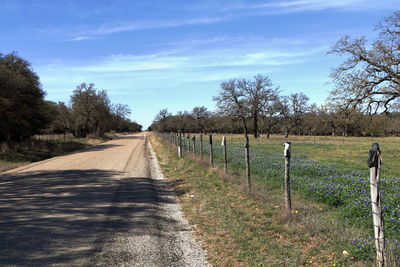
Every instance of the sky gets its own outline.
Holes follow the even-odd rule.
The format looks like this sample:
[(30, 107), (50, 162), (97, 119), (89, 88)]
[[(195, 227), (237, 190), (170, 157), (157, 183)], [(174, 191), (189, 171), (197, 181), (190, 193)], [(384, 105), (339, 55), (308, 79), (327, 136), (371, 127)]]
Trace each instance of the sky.
[(355, 37), (365, 36), (370, 41), (377, 37), (374, 27), (383, 17), (391, 15), (399, 4), (399, 0), (258, 0), (251, 1), (237, 0), (141, 0), (71, 0), (67, 1), (55, 0), (0, 0), (0, 54), (15, 52), (21, 57), (31, 62), (33, 70), (39, 75), (43, 89), (47, 92), (46, 99), (68, 103), (73, 90), (81, 83), (94, 83), (98, 89), (106, 89), (113, 103), (128, 104), (132, 110), (131, 118), (147, 128), (160, 109), (167, 108), (172, 113), (203, 105), (213, 111), (215, 106), (212, 98), (218, 94), (221, 82), (233, 78), (251, 79), (258, 74), (267, 75), (280, 90), (282, 95), (299, 92), (305, 93), (312, 103), (323, 104), (333, 86), (329, 77), (330, 71), (346, 58), (326, 53), (344, 35)]

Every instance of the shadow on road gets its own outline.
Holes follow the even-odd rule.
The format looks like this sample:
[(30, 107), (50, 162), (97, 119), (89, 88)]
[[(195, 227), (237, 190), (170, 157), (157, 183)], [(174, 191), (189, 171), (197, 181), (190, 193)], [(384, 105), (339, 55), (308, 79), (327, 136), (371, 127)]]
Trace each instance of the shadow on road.
[(172, 192), (159, 186), (154, 186), (154, 183), (164, 183), (147, 178), (118, 177), (123, 173), (93, 169), (87, 170), (44, 171), (0, 175), (0, 263), (6, 265), (33, 265), (42, 266), (56, 264), (66, 265), (83, 264), (89, 264), (86, 260), (91, 258), (102, 249), (103, 244), (110, 234), (115, 235), (126, 232), (130, 235), (154, 235), (161, 237), (164, 232), (157, 225), (175, 223), (171, 219), (161, 216), (159, 211), (160, 203), (170, 202)]

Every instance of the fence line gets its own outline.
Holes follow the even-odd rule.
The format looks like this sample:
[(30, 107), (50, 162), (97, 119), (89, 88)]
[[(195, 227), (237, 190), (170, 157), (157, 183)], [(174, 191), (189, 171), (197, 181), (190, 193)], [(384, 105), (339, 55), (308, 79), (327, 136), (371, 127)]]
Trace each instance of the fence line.
[[(380, 172), (381, 160), (379, 145), (374, 143), (369, 153), (368, 164), (370, 172), (371, 201), (373, 222), (375, 235), (376, 259), (376, 265), (380, 267), (387, 266), (385, 243), (384, 221), (381, 203), (381, 197), (379, 185), (380, 178), (379, 176)], [(228, 173), (228, 146), (226, 140), (226, 136), (222, 136), (221, 146), (213, 146), (213, 135), (209, 133), (209, 142), (203, 142), (203, 135), (200, 133), (199, 142), (196, 142), (196, 136), (193, 134), (192, 138), (187, 134), (185, 139), (185, 134), (181, 138), (181, 134), (169, 133), (160, 133), (156, 132), (157, 135), (178, 148), (178, 156), (183, 157), (190, 154), (203, 158), (204, 154), (205, 146), (208, 146), (209, 156), (209, 166), (216, 167), (215, 160), (216, 153), (221, 155), (225, 172)], [(285, 204), (287, 215), (291, 216), (292, 212), (291, 185), (290, 171), (291, 149), (291, 142), (285, 142), (283, 155), (284, 161), (284, 172), (282, 172), (282, 183), (285, 189)], [(251, 190), (250, 153), (250, 143), (247, 134), (244, 139), (244, 160), (246, 169), (245, 174), (246, 177), (245, 182), (247, 191), (251, 194)], [(184, 149), (182, 149), (182, 138), (184, 142)], [(170, 138), (175, 135), (176, 140)], [(232, 134), (230, 141), (232, 145)], [(192, 145), (189, 143), (192, 139)], [(197, 143), (199, 146), (197, 149)]]

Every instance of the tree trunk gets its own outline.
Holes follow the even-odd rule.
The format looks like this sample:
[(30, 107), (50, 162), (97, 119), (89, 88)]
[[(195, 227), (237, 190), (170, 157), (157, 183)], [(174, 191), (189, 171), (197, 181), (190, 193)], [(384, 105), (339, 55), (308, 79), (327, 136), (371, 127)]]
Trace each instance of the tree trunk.
[(257, 139), (259, 135), (258, 132), (258, 115), (256, 111), (253, 115), (254, 125), (253, 123), (254, 129), (254, 138)]
[(248, 133), (248, 129), (246, 121), (244, 117), (241, 117), (243, 124), (244, 129), (244, 133), (247, 137)]

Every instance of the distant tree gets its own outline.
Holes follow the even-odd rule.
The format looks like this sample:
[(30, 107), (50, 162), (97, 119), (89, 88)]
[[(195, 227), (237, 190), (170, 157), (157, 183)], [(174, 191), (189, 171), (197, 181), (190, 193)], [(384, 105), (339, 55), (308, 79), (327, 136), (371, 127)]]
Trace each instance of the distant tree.
[(379, 37), (372, 44), (370, 48), (367, 47), (367, 42), (364, 37), (353, 39), (349, 36), (345, 36), (336, 43), (332, 48), (330, 54), (348, 55), (347, 59), (339, 66), (332, 71), (331, 76), (333, 80), (336, 84), (336, 88), (331, 92), (331, 100), (344, 105), (344, 108), (350, 108), (361, 107), (364, 111), (375, 112), (381, 111), (386, 112), (390, 110), (391, 106), (400, 96), (400, 10), (387, 17), (378, 24), (376, 28), (379, 32)]
[(116, 131), (122, 131), (122, 128), (125, 128), (125, 121), (129, 118), (127, 117), (131, 114), (131, 110), (128, 105), (124, 104), (116, 104), (112, 106), (112, 112), (114, 124), (113, 126)]
[(106, 131), (111, 128), (110, 122), (112, 117), (111, 110), (112, 106), (106, 90), (99, 90), (96, 95), (95, 102), (94, 107), (95, 105), (95, 113), (93, 117), (93, 119), (95, 123), (93, 128), (96, 133), (97, 136), (103, 136)]
[(300, 135), (301, 128), (305, 115), (309, 108), (308, 102), (309, 98), (305, 94), (301, 93), (295, 93), (282, 98), (280, 110), (281, 110), (284, 118), (284, 122), (285, 136), (287, 138), (293, 129), (297, 129)]
[(230, 79), (232, 80), (225, 81), (220, 84), (221, 89), (218, 96), (214, 97), (213, 100), (217, 102), (217, 106), (220, 114), (227, 116), (237, 117), (242, 123), (243, 130), (245, 135), (248, 135), (248, 128), (246, 120), (248, 116), (248, 109), (246, 105), (246, 99), (244, 98), (244, 94), (243, 90), (237, 87), (236, 79)]
[(154, 121), (155, 122), (156, 122), (160, 125), (160, 129), (157, 129), (163, 132), (165, 132), (167, 128), (167, 118), (172, 115), (169, 111), (168, 113), (168, 109), (163, 109), (158, 112), (159, 113), (155, 116)]
[(81, 137), (85, 137), (89, 133), (95, 133), (100, 136), (104, 133), (111, 118), (111, 104), (106, 91), (102, 89), (98, 91), (93, 83), (89, 84), (83, 83), (73, 91), (73, 95), (71, 97), (71, 107), (75, 125), (74, 134)]
[(203, 106), (201, 107), (197, 107), (193, 108), (190, 115), (192, 116), (196, 123), (197, 128), (196, 131), (199, 131), (205, 133), (207, 128), (211, 127), (210, 126), (209, 124), (210, 120), (209, 119), (211, 115), (211, 112), (207, 110), (208, 109)]
[(279, 119), (283, 116), (285, 111), (281, 101), (281, 97), (277, 96), (276, 95), (276, 99), (272, 100), (270, 104), (265, 107), (262, 111), (261, 115), (262, 121), (262, 128), (267, 134), (267, 138), (270, 138), (270, 134), (271, 134), (274, 127), (278, 124), (280, 120)]
[(270, 79), (266, 76), (259, 74), (254, 77), (254, 80), (248, 80), (244, 79), (238, 80), (234, 79), (221, 83), (221, 90), (218, 96), (214, 97), (214, 101), (216, 101), (218, 108), (222, 114), (239, 118), (242, 122), (245, 134), (248, 134), (247, 118), (252, 118), (254, 136), (256, 139), (259, 135), (259, 122), (262, 111), (268, 108), (269, 105), (272, 105), (278, 96), (278, 89), (274, 87)]
[(245, 100), (246, 107), (249, 112), (253, 122), (253, 127), (254, 137), (258, 139), (259, 133), (259, 123), (260, 117), (263, 112), (268, 112), (269, 109), (273, 109), (273, 106), (278, 98), (278, 88), (274, 87), (270, 79), (266, 76), (259, 74), (254, 77), (254, 80), (244, 80), (246, 79), (239, 80), (237, 86), (243, 93)]
[(73, 133), (75, 128), (75, 120), (73, 115), (72, 110), (70, 107), (66, 106), (64, 102), (59, 102), (57, 106), (57, 116), (54, 122), (54, 123), (58, 129), (62, 129), (65, 132), (69, 132)]
[(13, 53), (6, 55), (0, 54), (0, 140), (6, 141), (17, 140), (23, 138), (27, 138), (35, 134), (46, 125), (46, 119), (42, 113), (43, 109), (45, 92), (42, 90), (39, 78), (36, 73), (32, 70), (30, 63)]

